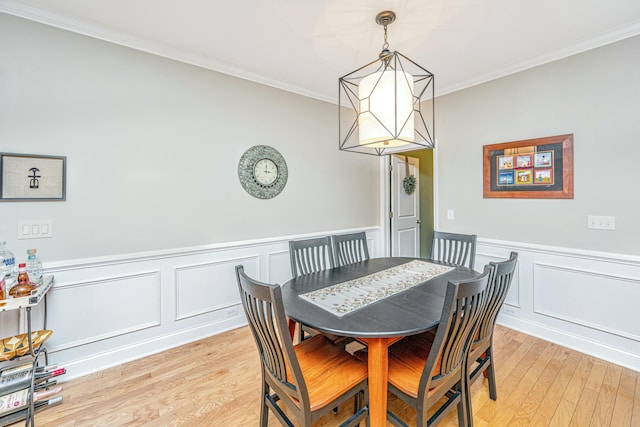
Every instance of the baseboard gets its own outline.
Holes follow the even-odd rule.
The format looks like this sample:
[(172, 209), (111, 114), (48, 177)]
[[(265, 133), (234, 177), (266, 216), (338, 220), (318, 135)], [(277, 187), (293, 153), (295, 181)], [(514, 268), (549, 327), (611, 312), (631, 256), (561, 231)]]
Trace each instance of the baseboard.
[(63, 362), (68, 373), (58, 381), (64, 382), (142, 358), (187, 344), (247, 325), (243, 312), (241, 315), (218, 322), (199, 325), (191, 329), (181, 330), (175, 333), (156, 337), (150, 340), (137, 342), (107, 352), (97, 353), (84, 358)]
[(571, 349), (583, 353), (588, 354), (615, 364), (640, 372), (640, 355), (635, 354), (575, 335), (555, 328), (500, 313), (497, 323), (501, 325)]

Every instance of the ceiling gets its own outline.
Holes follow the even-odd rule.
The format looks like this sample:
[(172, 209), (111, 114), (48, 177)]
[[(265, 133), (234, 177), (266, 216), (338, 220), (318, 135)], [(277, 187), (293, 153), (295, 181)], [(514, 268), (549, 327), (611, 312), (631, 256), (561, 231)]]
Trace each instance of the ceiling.
[(399, 51), (435, 75), (436, 96), (448, 93), (629, 37), (640, 34), (640, 0), (385, 0), (123, 0), (0, 0), (0, 11), (148, 52), (334, 103), (338, 96), (338, 78), (376, 59), (383, 45), (383, 28), (374, 22), (376, 14), (384, 10), (394, 10), (399, 17), (388, 29), (389, 49)]

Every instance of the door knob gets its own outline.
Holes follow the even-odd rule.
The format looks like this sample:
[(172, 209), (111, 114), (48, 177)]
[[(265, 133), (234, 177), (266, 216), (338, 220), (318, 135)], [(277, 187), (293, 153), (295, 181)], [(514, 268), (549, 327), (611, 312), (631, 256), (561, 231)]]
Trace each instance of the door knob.
[(417, 222), (417, 224), (421, 224), (422, 221), (419, 219), (415, 222)]

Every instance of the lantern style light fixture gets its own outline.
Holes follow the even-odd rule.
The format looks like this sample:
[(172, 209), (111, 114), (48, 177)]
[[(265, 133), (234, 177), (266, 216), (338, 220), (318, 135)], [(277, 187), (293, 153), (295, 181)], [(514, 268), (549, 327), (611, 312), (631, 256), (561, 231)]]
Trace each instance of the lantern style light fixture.
[[(340, 150), (350, 151), (379, 156), (418, 149), (434, 148), (435, 103), (434, 75), (397, 51), (390, 52), (387, 40), (387, 26), (395, 21), (396, 15), (391, 11), (382, 11), (376, 17), (376, 23), (384, 27), (384, 43), (378, 59), (344, 76), (339, 79), (339, 104)], [(430, 97), (430, 102), (425, 101)]]

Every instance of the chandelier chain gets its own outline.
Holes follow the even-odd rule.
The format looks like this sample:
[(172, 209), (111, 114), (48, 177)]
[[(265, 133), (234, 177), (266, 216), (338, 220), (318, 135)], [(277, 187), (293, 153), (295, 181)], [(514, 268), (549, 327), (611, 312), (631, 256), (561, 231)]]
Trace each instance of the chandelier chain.
[(387, 40), (388, 33), (387, 30), (387, 24), (385, 24), (384, 27), (384, 43), (382, 48), (383, 50), (387, 50), (389, 46), (389, 44)]

